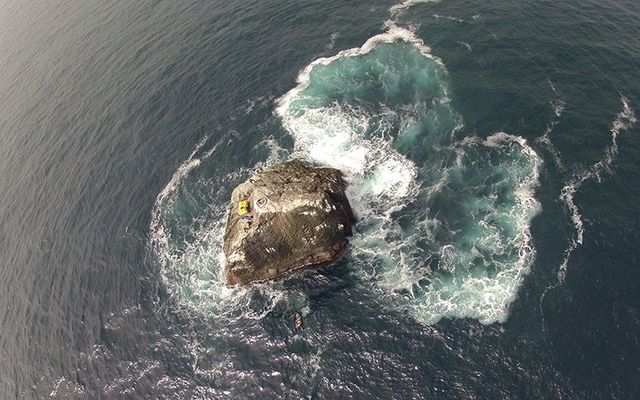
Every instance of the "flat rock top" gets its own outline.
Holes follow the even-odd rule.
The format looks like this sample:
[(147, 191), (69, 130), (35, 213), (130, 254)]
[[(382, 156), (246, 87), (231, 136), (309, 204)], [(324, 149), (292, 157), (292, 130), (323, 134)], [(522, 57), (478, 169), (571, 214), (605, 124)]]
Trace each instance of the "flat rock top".
[[(226, 271), (228, 284), (233, 285), (264, 281), (278, 278), (299, 269), (329, 264), (335, 261), (344, 251), (354, 218), (345, 193), (346, 184), (340, 171), (332, 168), (312, 168), (298, 160), (281, 163), (269, 170), (257, 173), (233, 190), (224, 241), (224, 251), (227, 261)], [(244, 199), (249, 202), (248, 213), (240, 215), (240, 202)]]

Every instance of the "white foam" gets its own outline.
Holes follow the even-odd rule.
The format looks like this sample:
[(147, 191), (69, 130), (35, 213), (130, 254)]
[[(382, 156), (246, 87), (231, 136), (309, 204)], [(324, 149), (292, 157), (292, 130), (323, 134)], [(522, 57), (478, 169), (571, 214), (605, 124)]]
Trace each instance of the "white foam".
[(486, 147), (498, 148), (502, 146), (506, 143), (513, 142), (518, 143), (522, 148), (524, 152), (530, 155), (538, 157), (533, 149), (529, 147), (525, 139), (519, 136), (511, 135), (501, 131), (502, 132), (497, 132), (490, 136), (485, 139), (483, 143)]
[[(412, 298), (411, 309), (420, 320), (435, 324), (442, 317), (474, 317), (485, 323), (504, 321), (508, 314), (508, 307), (517, 294), (518, 289), (535, 256), (535, 251), (531, 245), (530, 221), (541, 207), (534, 197), (534, 190), (538, 183), (538, 170), (541, 160), (524, 138), (499, 132), (485, 139), (467, 138), (458, 145), (435, 151), (456, 152), (455, 164), (451, 166), (442, 165), (429, 187), (423, 189), (417, 180), (419, 168), (393, 148), (389, 139), (364, 137), (374, 116), (351, 106), (335, 104), (326, 107), (294, 109), (302, 106), (303, 93), (311, 83), (311, 73), (316, 66), (329, 64), (341, 58), (367, 55), (378, 43), (391, 43), (400, 40), (414, 45), (423, 56), (434, 61), (446, 72), (441, 61), (430, 54), (429, 49), (412, 31), (389, 23), (389, 30), (368, 40), (362, 47), (342, 51), (332, 57), (321, 58), (312, 62), (298, 76), (298, 85), (279, 99), (276, 111), (295, 140), (295, 154), (344, 170), (350, 183), (348, 194), (353, 207), (366, 228), (352, 238), (353, 257), (369, 267), (357, 269), (364, 281), (372, 283), (387, 296), (403, 292)], [(445, 187), (451, 170), (469, 167), (462, 165), (465, 146), (478, 145), (498, 151), (515, 144), (533, 167), (527, 176), (518, 177), (513, 184), (516, 203), (508, 212), (515, 226), (515, 235), (506, 239), (502, 238), (490, 219), (477, 222), (487, 233), (476, 242), (489, 254), (513, 251), (516, 259), (505, 265), (495, 265), (501, 272), (491, 277), (487, 271), (478, 275), (456, 275), (456, 270), (480, 254), (474, 247), (466, 254), (454, 244), (444, 244), (440, 250), (442, 259), (441, 268), (455, 275), (455, 281), (442, 286), (443, 276), (434, 277), (428, 266), (432, 255), (416, 246), (418, 242), (426, 240), (434, 241), (435, 231), (443, 226), (437, 218), (428, 218), (425, 209), (414, 225), (415, 232), (407, 236), (392, 216), (420, 195), (427, 202)], [(426, 294), (416, 294), (415, 289), (426, 279), (432, 281)], [(439, 100), (440, 104), (450, 104), (444, 87), (445, 96)]]
[[(468, 253), (456, 243), (443, 244), (440, 248), (440, 271), (446, 271), (454, 277), (450, 280), (440, 273), (435, 275), (428, 267), (431, 255), (417, 248), (417, 241), (433, 241), (436, 230), (442, 227), (438, 219), (425, 218), (414, 222), (416, 232), (407, 238), (399, 235), (397, 225), (388, 220), (354, 238), (353, 247), (356, 258), (364, 256), (388, 266), (378, 275), (371, 271), (364, 271), (363, 280), (375, 282), (385, 295), (392, 293), (406, 293), (410, 300), (410, 310), (419, 320), (432, 324), (437, 323), (442, 317), (473, 317), (484, 323), (503, 322), (508, 316), (508, 308), (517, 295), (519, 288), (535, 257), (535, 250), (531, 244), (530, 221), (540, 210), (540, 205), (533, 195), (538, 184), (541, 159), (523, 138), (499, 132), (483, 141), (476, 137), (466, 138), (456, 148), (456, 160), (454, 166), (442, 169), (442, 175), (434, 185), (422, 191), (421, 196), (430, 197), (446, 186), (451, 170), (463, 171), (469, 166), (463, 164), (465, 148), (481, 145), (493, 151), (501, 151), (515, 144), (521, 153), (526, 156), (532, 168), (528, 174), (514, 178), (516, 204), (503, 215), (514, 220), (516, 234), (506, 241), (493, 226), (496, 210), (477, 223), (485, 232), (477, 244), (483, 247), (486, 254), (502, 254), (513, 251), (516, 255), (516, 260), (502, 263), (494, 259), (489, 262), (495, 264), (486, 271), (462, 272), (474, 257), (482, 256), (474, 246)], [(425, 280), (430, 281), (426, 293), (415, 294), (415, 290)], [(495, 267), (501, 272), (492, 277), (487, 271)], [(494, 201), (495, 197), (486, 200), (478, 197), (477, 201)]]
[(368, 118), (352, 109), (347, 111), (335, 105), (329, 108), (307, 109), (302, 116), (294, 117), (288, 114), (283, 118), (284, 124), (295, 139), (294, 156), (312, 160), (342, 170), (350, 184), (349, 189), (350, 198), (357, 213), (365, 213), (372, 208), (374, 203), (386, 210), (405, 202), (407, 198), (416, 192), (418, 184), (416, 180), (417, 170), (414, 164), (396, 151), (388, 141), (381, 139), (365, 139), (362, 134), (368, 129)]
[(401, 13), (414, 6), (419, 4), (430, 3), (437, 3), (441, 0), (406, 0), (401, 3), (393, 6), (389, 10), (392, 17), (397, 18)]
[(321, 163), (333, 166), (342, 170), (351, 175), (356, 174), (365, 169), (369, 149), (357, 137), (368, 128), (368, 119), (364, 116), (354, 116), (344, 112), (337, 105), (331, 108), (313, 109), (305, 110), (305, 115), (299, 119), (285, 114), (283, 119), (285, 127), (295, 135), (295, 151), (300, 152), (306, 152), (308, 157)]
[[(542, 161), (539, 157), (523, 138), (502, 132), (498, 132), (480, 143), (488, 148), (499, 149), (514, 142), (533, 164), (530, 174), (518, 178), (514, 192), (517, 200), (515, 205), (509, 212), (509, 216), (515, 220), (516, 234), (509, 243), (505, 241), (492, 226), (492, 219), (496, 217), (493, 213), (488, 215), (486, 220), (478, 220), (478, 225), (484, 228), (485, 234), (478, 243), (494, 254), (503, 254), (512, 245), (517, 253), (517, 261), (503, 264), (496, 260), (492, 260), (500, 272), (494, 277), (489, 275), (484, 271), (476, 271), (467, 276), (455, 278), (442, 286), (442, 281), (432, 283), (426, 297), (417, 306), (431, 324), (443, 317), (473, 317), (483, 323), (504, 322), (508, 316), (508, 308), (517, 295), (519, 288), (535, 257), (535, 250), (531, 244), (530, 221), (540, 210), (540, 205), (534, 196), (534, 192), (539, 183), (539, 167)], [(472, 258), (477, 257), (481, 254), (474, 246), (468, 254), (457, 252), (454, 243), (441, 247), (441, 253), (444, 269), (455, 276), (456, 269), (464, 266)], [(479, 143), (476, 137), (462, 142), (463, 147)]]
[(468, 51), (472, 51), (472, 47), (468, 42), (462, 41), (457, 41), (456, 43), (460, 44), (460, 45), (465, 47)]
[(332, 57), (318, 58), (301, 71), (297, 79), (298, 85), (277, 100), (276, 112), (282, 119), (284, 127), (291, 133), (295, 140), (294, 156), (305, 158), (343, 170), (350, 184), (350, 193), (357, 212), (364, 212), (372, 206), (372, 202), (379, 202), (385, 197), (384, 208), (397, 210), (400, 204), (417, 191), (417, 168), (413, 163), (397, 152), (389, 141), (381, 138), (366, 139), (363, 134), (370, 128), (370, 122), (376, 117), (356, 108), (337, 104), (319, 108), (305, 108), (300, 116), (291, 112), (292, 101), (302, 98), (301, 93), (308, 87), (312, 70), (320, 65), (327, 65), (341, 58), (363, 56), (372, 51), (377, 44), (401, 41), (411, 44), (424, 56), (442, 65), (440, 61), (429, 54), (429, 48), (411, 31), (394, 25), (386, 32), (368, 39), (361, 47), (344, 50)]
[(554, 114), (556, 118), (560, 118), (565, 109), (566, 105), (567, 104), (563, 101), (558, 99), (559, 100), (552, 101), (550, 104), (553, 110)]
[(378, 43), (392, 43), (400, 40), (414, 45), (424, 56), (434, 60), (444, 67), (444, 65), (441, 60), (430, 54), (430, 48), (409, 29), (396, 26), (395, 24), (390, 24), (386, 32), (372, 37), (365, 42), (361, 47), (344, 50), (331, 57), (322, 57), (315, 60), (302, 70), (297, 77), (297, 81), (298, 85), (281, 97), (276, 102), (277, 106), (276, 113), (284, 118), (289, 110), (291, 103), (294, 99), (298, 98), (300, 93), (309, 85), (311, 72), (317, 65), (327, 65), (341, 58), (360, 56), (369, 53)]
[[(566, 103), (560, 99), (556, 99), (549, 102), (555, 117), (547, 124), (547, 128), (542, 136), (536, 139), (536, 142), (545, 148), (551, 155), (555, 165), (559, 170), (564, 171), (564, 166), (561, 157), (560, 152), (556, 149), (551, 140), (550, 135), (559, 121), (566, 107)], [(554, 93), (557, 93), (556, 88), (550, 80), (548, 82)]]
[[(189, 172), (199, 166), (202, 161), (198, 158), (194, 158), (197, 153), (203, 146), (209, 138), (205, 137), (196, 145), (196, 147), (189, 156), (178, 168), (168, 183), (159, 194), (156, 199), (154, 206), (155, 211), (155, 205), (161, 205), (173, 194), (181, 181), (186, 177)], [(208, 153), (211, 154), (215, 147)]]
[[(194, 157), (197, 153), (204, 145), (208, 138), (204, 137), (196, 146), (196, 147), (189, 156), (178, 168), (168, 183), (157, 196), (152, 209), (150, 228), (150, 247), (156, 249), (169, 247), (169, 238), (167, 233), (161, 220), (163, 211), (172, 203), (172, 197), (179, 185), (188, 174), (191, 171), (200, 165), (201, 159)], [(161, 263), (165, 262), (166, 252), (162, 251), (157, 253)]]
[(436, 19), (441, 19), (453, 22), (461, 23), (465, 22), (464, 20), (456, 17), (451, 16), (447, 16), (438, 14), (433, 14), (433, 17)]
[(336, 43), (337, 38), (341, 35), (337, 32), (335, 32), (330, 35), (330, 41), (325, 47), (325, 49), (330, 50), (334, 48)]
[(584, 226), (579, 208), (574, 199), (575, 194), (585, 182), (591, 179), (595, 179), (600, 182), (604, 173), (611, 173), (611, 168), (619, 152), (617, 140), (620, 134), (634, 126), (637, 121), (634, 111), (629, 104), (629, 100), (623, 96), (620, 98), (623, 107), (612, 123), (610, 131), (611, 135), (611, 144), (605, 149), (603, 157), (589, 168), (574, 175), (565, 185), (562, 189), (560, 197), (565, 203), (569, 211), (576, 233), (565, 252), (564, 257), (557, 274), (559, 282), (562, 283), (566, 277), (568, 263), (572, 253), (578, 246), (582, 245), (584, 237)]

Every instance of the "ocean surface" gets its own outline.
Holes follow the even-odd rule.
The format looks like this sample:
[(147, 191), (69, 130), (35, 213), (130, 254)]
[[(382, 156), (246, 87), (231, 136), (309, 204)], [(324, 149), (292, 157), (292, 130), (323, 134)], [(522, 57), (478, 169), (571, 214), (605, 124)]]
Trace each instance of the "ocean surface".
[[(636, 0), (427, 1), (245, 0), (125, 1), (83, 0), (0, 0), (0, 399), (640, 399), (640, 3)], [(349, 184), (348, 195), (358, 219), (350, 249), (337, 265), (274, 282), (238, 289), (224, 286), (222, 240), (231, 189), (255, 172), (291, 158), (342, 169)], [(293, 314), (303, 315), (304, 329), (294, 331)]]

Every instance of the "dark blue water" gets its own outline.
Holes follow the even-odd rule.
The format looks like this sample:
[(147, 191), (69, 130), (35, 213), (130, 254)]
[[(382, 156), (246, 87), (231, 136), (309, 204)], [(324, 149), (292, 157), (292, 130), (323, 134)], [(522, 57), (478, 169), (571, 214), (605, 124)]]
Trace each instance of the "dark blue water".
[[(632, 0), (499, 2), (495, 1), (374, 1), (126, 2), (38, 1), (28, 3), (6, 0), (0, 16), (0, 399), (422, 398), (427, 399), (636, 399), (640, 394), (640, 249), (639, 193), (640, 5)], [(348, 195), (359, 220), (350, 250), (337, 265), (277, 282), (236, 289), (224, 286), (221, 240), (230, 190), (255, 171), (293, 157), (342, 169), (349, 183)], [(304, 330), (295, 333), (291, 316), (303, 314)]]

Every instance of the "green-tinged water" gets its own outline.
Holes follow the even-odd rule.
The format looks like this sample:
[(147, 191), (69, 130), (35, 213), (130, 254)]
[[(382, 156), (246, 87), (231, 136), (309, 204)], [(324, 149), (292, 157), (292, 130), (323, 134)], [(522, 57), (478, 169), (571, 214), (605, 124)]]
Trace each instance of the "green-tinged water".
[[(1, 230), (0, 397), (22, 399), (175, 399), (276, 398), (547, 399), (638, 398), (640, 253), (636, 248), (640, 143), (636, 110), (640, 109), (640, 7), (632, 1), (507, 3), (468, 0), (418, 1), (403, 2), (183, 2), (91, 3), (66, 1), (59, 4), (6, 2), (0, 19), (0, 136)], [(274, 282), (242, 288), (225, 287), (222, 239), (231, 190), (254, 172), (294, 157), (343, 170), (349, 185), (347, 193), (358, 219), (348, 252), (336, 265)], [(295, 331), (292, 317), (301, 314), (305, 328)]]

